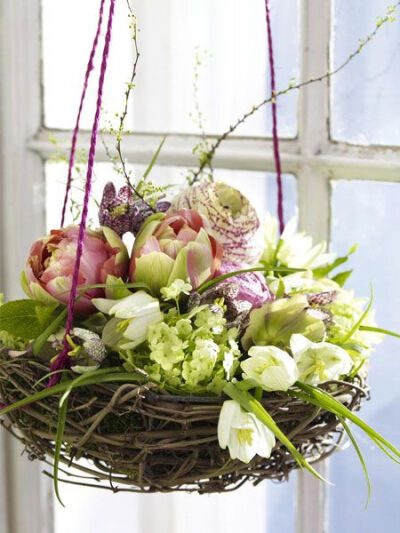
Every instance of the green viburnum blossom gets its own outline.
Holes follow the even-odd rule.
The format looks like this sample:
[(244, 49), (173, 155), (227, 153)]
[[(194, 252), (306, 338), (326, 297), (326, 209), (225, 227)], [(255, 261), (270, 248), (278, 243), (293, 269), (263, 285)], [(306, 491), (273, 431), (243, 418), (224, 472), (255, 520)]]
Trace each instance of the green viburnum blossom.
[(192, 289), (191, 284), (181, 279), (175, 279), (169, 286), (161, 288), (160, 291), (162, 298), (167, 301), (169, 300), (173, 300), (177, 301), (182, 294), (189, 295)]
[(129, 364), (145, 370), (153, 381), (159, 383), (165, 388), (174, 392), (189, 393), (198, 393), (213, 392), (219, 395), (228, 380), (232, 379), (238, 367), (238, 360), (241, 354), (237, 342), (238, 332), (236, 328), (227, 329), (226, 320), (222, 313), (210, 306), (205, 305), (199, 307), (185, 315), (179, 315), (176, 309), (172, 309), (166, 314), (163, 322), (150, 325), (148, 329), (147, 344), (138, 351), (120, 352), (123, 359)]

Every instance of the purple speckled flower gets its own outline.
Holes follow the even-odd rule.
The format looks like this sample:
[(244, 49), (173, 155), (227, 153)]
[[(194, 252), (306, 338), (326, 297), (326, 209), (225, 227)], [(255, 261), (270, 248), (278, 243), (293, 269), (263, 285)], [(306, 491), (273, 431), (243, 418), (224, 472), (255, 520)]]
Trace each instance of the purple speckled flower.
[[(236, 283), (238, 291), (235, 297), (237, 300), (242, 301), (249, 302), (252, 308), (257, 308), (262, 306), (265, 302), (273, 299), (273, 296), (266, 283), (264, 276), (259, 272), (248, 272), (227, 278), (227, 280), (221, 282), (219, 285)], [(232, 272), (248, 268), (246, 266), (233, 261), (229, 261), (222, 264), (215, 276), (216, 277)]]
[[(154, 211), (151, 206), (142, 200), (135, 200), (133, 193), (128, 185), (121, 187), (117, 195), (114, 183), (108, 182), (105, 186), (99, 212), (99, 221), (102, 226), (106, 226), (111, 228), (120, 236), (130, 231), (136, 235), (145, 220), (154, 213)], [(171, 206), (170, 202), (163, 200), (159, 200), (156, 205), (155, 211), (165, 213)]]
[(99, 211), (99, 221), (102, 226), (110, 227), (112, 229), (120, 236), (132, 230), (134, 219), (136, 215), (136, 208), (133, 194), (128, 185), (121, 187), (117, 195), (114, 184), (112, 182), (108, 182), (104, 187), (102, 199)]

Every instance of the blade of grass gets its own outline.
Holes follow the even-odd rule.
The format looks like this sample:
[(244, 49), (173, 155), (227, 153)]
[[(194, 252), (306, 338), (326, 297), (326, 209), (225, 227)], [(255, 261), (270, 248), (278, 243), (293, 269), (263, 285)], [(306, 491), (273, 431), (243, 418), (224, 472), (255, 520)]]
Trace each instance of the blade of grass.
[(143, 180), (146, 180), (152, 169), (158, 158), (160, 152), (168, 136), (164, 136), (159, 145), (150, 162), (146, 170), (143, 175)]
[(254, 267), (246, 269), (243, 269), (227, 273), (220, 276), (214, 278), (202, 284), (197, 290), (198, 293), (201, 294), (216, 284), (229, 278), (241, 274), (251, 272), (260, 272), (271, 271), (276, 272), (289, 273), (304, 272), (305, 269), (294, 268), (284, 267), (264, 266), (262, 267)]
[[(26, 405), (42, 400), (50, 396), (62, 393), (67, 389), (73, 380), (69, 380), (57, 384), (53, 387), (44, 389), (26, 397), (12, 404), (0, 409), (0, 416), (3, 416)], [(135, 383), (143, 383), (148, 380), (142, 375), (136, 373), (118, 372), (113, 373), (111, 369), (107, 369), (112, 372), (107, 375), (93, 376), (78, 384), (79, 387), (93, 385), (110, 382)]]
[(59, 489), (58, 478), (59, 462), (60, 458), (63, 439), (65, 426), (67, 415), (67, 401), (61, 406), (59, 408), (58, 414), (57, 429), (55, 443), (54, 455), (53, 474), (53, 485), (56, 497), (60, 504), (65, 507), (60, 495)]
[[(324, 390), (302, 383), (296, 382), (295, 386), (299, 388), (307, 394), (304, 395), (292, 389), (286, 392), (291, 395), (303, 399), (303, 400), (323, 408), (339, 416), (341, 416), (351, 421), (365, 432), (372, 440), (377, 441), (392, 452), (397, 458), (400, 458), (400, 451), (376, 431), (341, 403)], [(394, 459), (389, 453), (388, 456)]]
[(56, 332), (63, 323), (67, 316), (67, 309), (65, 308), (43, 332), (35, 340), (32, 346), (33, 353), (36, 357), (44, 345), (47, 341), (50, 335)]
[(102, 288), (115, 288), (117, 289), (122, 287), (127, 289), (131, 288), (136, 289), (141, 289), (150, 291), (150, 287), (146, 284), (141, 282), (133, 282), (129, 283), (118, 284), (112, 283), (101, 283), (97, 284), (83, 285), (78, 287), (78, 292), (83, 292), (91, 289)]
[(228, 383), (224, 388), (224, 392), (230, 397), (241, 405), (243, 409), (254, 414), (263, 424), (271, 430), (279, 441), (287, 448), (301, 468), (306, 468), (309, 472), (322, 481), (327, 482), (307, 461), (275, 423), (273, 419), (261, 404), (249, 393), (240, 389), (232, 383)]
[(387, 329), (371, 326), (365, 326), (361, 325), (359, 329), (362, 331), (373, 332), (379, 333), (395, 337), (400, 338), (400, 334)]
[(341, 344), (343, 344), (347, 342), (354, 334), (357, 331), (368, 314), (372, 306), (374, 297), (372, 283), (371, 285), (371, 294), (369, 304), (356, 323), (351, 329), (345, 337), (341, 340)]
[(361, 464), (364, 474), (366, 480), (367, 488), (367, 501), (365, 507), (367, 509), (370, 501), (371, 495), (371, 485), (367, 468), (364, 457), (356, 439), (349, 426), (343, 417), (338, 416), (338, 418), (343, 427), (352, 443), (355, 449)]
[[(79, 383), (85, 383), (89, 378), (93, 378), (95, 373), (96, 376), (106, 375), (110, 375), (110, 369), (102, 369), (85, 374), (83, 374), (74, 379), (69, 381), (69, 384), (60, 399), (59, 404), (56, 438), (55, 441), (54, 460), (53, 465), (53, 484), (55, 493), (58, 500), (63, 507), (65, 507), (60, 496), (58, 478), (59, 465), (64, 434), (68, 408), (68, 399), (70, 394), (75, 387), (79, 386)], [(116, 367), (115, 371), (119, 371), (120, 369)], [(115, 373), (111, 370), (111, 374)]]

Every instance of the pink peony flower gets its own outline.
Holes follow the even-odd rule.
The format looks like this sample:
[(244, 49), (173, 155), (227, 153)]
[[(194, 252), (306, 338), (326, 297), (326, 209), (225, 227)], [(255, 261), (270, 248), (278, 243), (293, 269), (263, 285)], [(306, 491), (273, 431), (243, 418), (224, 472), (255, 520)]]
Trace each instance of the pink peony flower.
[(146, 220), (135, 240), (130, 268), (130, 280), (135, 281), (141, 281), (150, 286), (155, 293), (176, 279), (189, 280), (193, 288), (197, 288), (204, 282), (212, 278), (220, 265), (223, 251), (222, 246), (213, 236), (207, 218), (192, 210), (183, 209), (169, 214), (155, 214)]
[[(35, 242), (32, 246), (25, 270), (22, 274), (21, 280), (23, 288), (29, 297), (47, 303), (52, 304), (57, 302), (68, 303), (76, 257), (77, 243), (79, 231), (78, 226), (70, 226), (57, 230), (52, 230), (49, 235)], [(79, 281), (78, 286), (105, 283), (109, 274), (110, 275), (126, 280), (129, 258), (125, 245), (114, 231), (105, 227), (97, 231), (86, 230), (79, 273)], [(77, 300), (75, 310), (80, 313), (87, 314), (95, 310), (90, 299), (104, 295), (104, 289), (93, 289), (87, 291), (84, 296)]]

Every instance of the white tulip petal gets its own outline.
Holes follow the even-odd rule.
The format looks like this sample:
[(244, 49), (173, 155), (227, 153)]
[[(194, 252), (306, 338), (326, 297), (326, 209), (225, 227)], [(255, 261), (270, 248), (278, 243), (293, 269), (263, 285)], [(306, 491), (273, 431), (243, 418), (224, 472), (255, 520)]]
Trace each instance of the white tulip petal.
[(218, 436), (219, 444), (222, 449), (226, 448), (228, 444), (233, 419), (235, 414), (240, 406), (236, 401), (232, 400), (228, 400), (224, 402), (221, 410), (218, 423)]
[(94, 298), (91, 300), (94, 306), (102, 313), (106, 314), (110, 314), (110, 311), (114, 306), (118, 300), (109, 299), (103, 298)]

